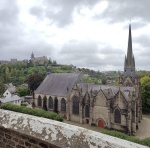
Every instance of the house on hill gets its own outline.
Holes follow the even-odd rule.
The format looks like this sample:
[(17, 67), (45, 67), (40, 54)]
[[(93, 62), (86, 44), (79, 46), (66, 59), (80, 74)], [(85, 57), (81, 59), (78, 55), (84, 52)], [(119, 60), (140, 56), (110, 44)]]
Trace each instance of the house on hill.
[(68, 120), (92, 125), (94, 124), (100, 127), (105, 128), (119, 130), (127, 133), (130, 135), (135, 133), (138, 128), (138, 124), (141, 120), (142, 116), (142, 110), (140, 78), (135, 74), (135, 65), (134, 56), (132, 50), (132, 43), (131, 28), (131, 24), (129, 27), (129, 33), (127, 55), (126, 57), (125, 55), (124, 73), (120, 76), (119, 80), (120, 86), (111, 86), (82, 83), (82, 76), (79, 74), (68, 74), (70, 73), (64, 74), (49, 74), (40, 85), (35, 92), (35, 99), (34, 99), (36, 107), (41, 108), (48, 111), (53, 111), (58, 113)]
[(9, 84), (5, 84), (6, 90), (3, 95), (5, 97), (10, 97), (16, 93), (16, 87), (11, 83)]

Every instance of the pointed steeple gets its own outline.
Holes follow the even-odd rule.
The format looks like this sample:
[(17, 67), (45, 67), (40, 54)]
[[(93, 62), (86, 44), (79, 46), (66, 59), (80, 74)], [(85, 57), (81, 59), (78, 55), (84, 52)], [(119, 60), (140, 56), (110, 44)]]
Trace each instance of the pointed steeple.
[(133, 55), (132, 50), (132, 40), (131, 27), (131, 23), (129, 26), (129, 32), (128, 43), (127, 56), (127, 61), (128, 67), (131, 67), (132, 59)]
[(125, 56), (124, 65), (124, 72), (123, 76), (125, 77), (129, 77), (128, 76), (133, 79), (134, 79), (135, 75), (135, 61), (132, 49), (132, 40), (131, 27), (131, 23), (129, 26), (129, 32), (128, 41), (127, 56)]

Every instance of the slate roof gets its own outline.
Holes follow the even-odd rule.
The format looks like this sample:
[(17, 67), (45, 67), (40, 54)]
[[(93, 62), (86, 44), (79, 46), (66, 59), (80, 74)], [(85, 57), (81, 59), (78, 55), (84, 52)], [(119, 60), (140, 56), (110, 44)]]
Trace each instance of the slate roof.
[(92, 93), (95, 97), (96, 95), (100, 89), (101, 89), (107, 98), (113, 98), (118, 92), (119, 90), (119, 88), (126, 100), (129, 100), (129, 97), (128, 96), (130, 91), (130, 95), (132, 96), (132, 91), (133, 93), (134, 89), (133, 87), (119, 86), (115, 86), (103, 85), (99, 85), (88, 83), (79, 83), (81, 84), (77, 84), (77, 86), (80, 92), (82, 89), (82, 96), (83, 94), (83, 97), (88, 90), (89, 94), (92, 89)]
[(12, 94), (16, 92), (16, 87), (11, 83), (9, 84), (5, 84), (6, 89), (11, 93), (12, 93)]
[(13, 101), (22, 100), (18, 95), (14, 95), (10, 97), (0, 98), (0, 101), (3, 103), (12, 102)]
[(82, 74), (74, 73), (53, 73), (46, 76), (46, 77), (40, 85), (35, 92), (35, 94), (42, 94), (56, 96), (65, 96), (63, 97), (67, 96), (68, 91), (71, 91), (73, 87), (74, 84), (77, 83), (82, 82), (81, 75)]
[(12, 92), (12, 94), (16, 92), (16, 88), (14, 87), (10, 87), (7, 89), (11, 94)]

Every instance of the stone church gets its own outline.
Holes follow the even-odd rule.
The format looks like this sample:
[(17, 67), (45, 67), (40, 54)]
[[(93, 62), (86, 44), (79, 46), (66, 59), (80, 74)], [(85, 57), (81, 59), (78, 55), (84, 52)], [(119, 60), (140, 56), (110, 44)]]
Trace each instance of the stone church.
[(103, 128), (113, 129), (125, 132), (133, 136), (138, 128), (138, 124), (142, 117), (142, 109), (140, 79), (135, 72), (135, 63), (134, 56), (132, 50), (132, 44), (131, 25), (129, 25), (129, 30), (128, 45), (127, 54), (125, 57), (124, 66), (124, 70), (123, 74), (119, 77), (119, 81), (120, 85), (119, 86), (99, 85), (93, 84), (83, 83), (81, 74), (73, 73), (56, 73), (47, 75), (44, 80), (35, 92), (35, 99), (34, 99), (36, 107), (41, 108), (48, 111), (53, 111), (58, 113), (62, 115), (65, 119), (85, 124), (96, 125)]
[(48, 62), (48, 60), (46, 56), (39, 57), (35, 57), (32, 51), (31, 57), (31, 61), (34, 63), (36, 63), (36, 62), (40, 64), (45, 64), (43, 63)]

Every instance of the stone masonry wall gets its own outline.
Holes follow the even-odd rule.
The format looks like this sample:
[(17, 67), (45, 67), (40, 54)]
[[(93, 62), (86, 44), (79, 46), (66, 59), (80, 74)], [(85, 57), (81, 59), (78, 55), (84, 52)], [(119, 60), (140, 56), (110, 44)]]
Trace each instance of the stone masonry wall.
[(8, 129), (2, 128), (0, 128), (0, 148), (57, 148), (59, 147), (50, 144), (41, 140), (31, 137), (27, 136), (28, 135), (23, 135), (19, 133)]
[(124, 140), (93, 131), (83, 128), (56, 121), (34, 116), (24, 114), (0, 109), (0, 147), (3, 148), (29, 148), (27, 147), (36, 148), (53, 148), (57, 147), (66, 148), (117, 148), (146, 148), (146, 146), (144, 146), (137, 144)]

